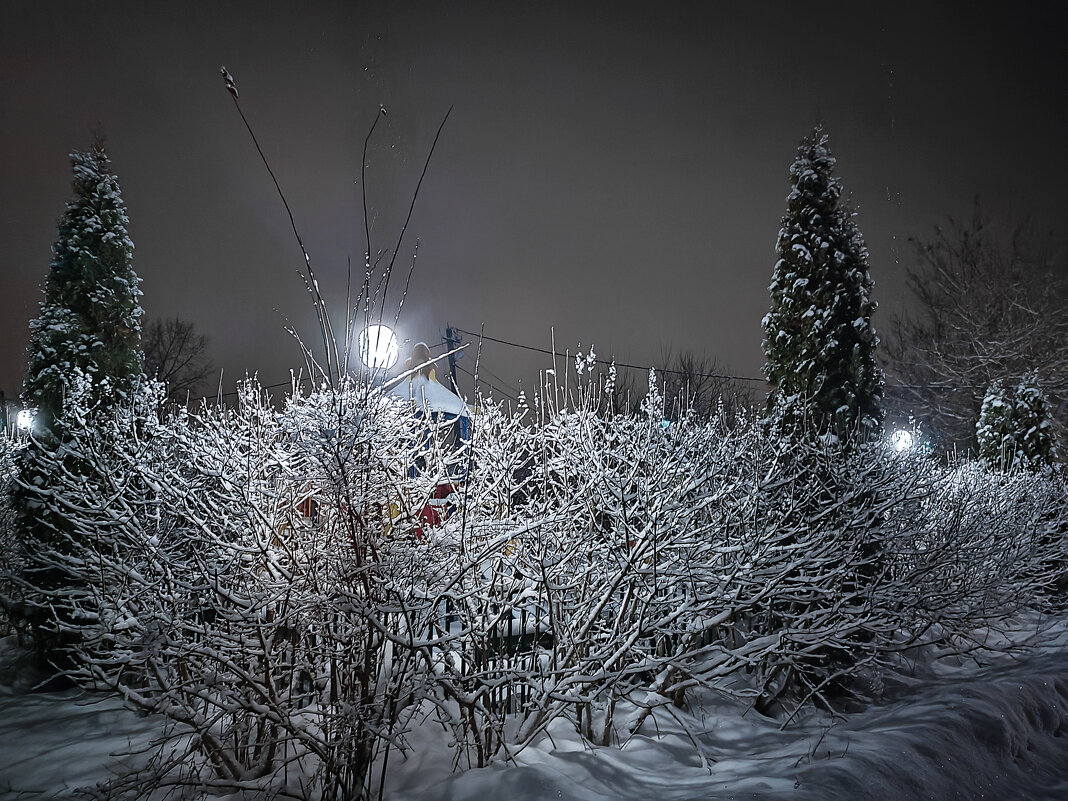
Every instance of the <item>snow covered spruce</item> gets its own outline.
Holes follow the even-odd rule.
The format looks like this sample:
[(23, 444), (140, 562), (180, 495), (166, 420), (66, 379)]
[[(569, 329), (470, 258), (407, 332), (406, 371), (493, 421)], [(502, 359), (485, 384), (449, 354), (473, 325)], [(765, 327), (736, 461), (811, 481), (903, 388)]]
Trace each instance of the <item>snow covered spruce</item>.
[[(848, 449), (815, 437), (790, 444), (756, 421), (677, 419), (666, 427), (655, 386), (637, 415), (606, 412), (611, 377), (585, 375), (567, 397), (554, 385), (512, 411), (482, 398), (470, 442), (451, 450), (433, 420), (373, 383), (348, 382), (306, 396), (295, 392), (278, 411), (253, 383), (243, 388), (237, 408), (206, 407), (161, 418), (149, 390), (122, 407), (102, 407), (76, 373), (66, 392), (69, 439), (62, 452), (33, 450), (36, 468), (53, 476), (47, 489), (23, 485), (63, 528), (31, 558), (77, 579), (61, 587), (34, 585), (33, 575), (5, 566), (6, 603), (55, 601), (65, 611), (50, 621), (74, 653), (68, 669), (78, 682), (108, 689), (174, 723), (146, 767), (99, 790), (114, 795), (178, 785), (230, 790), (258, 788), (300, 798), (376, 797), (395, 764), (411, 757), (414, 731), (427, 725), (448, 730), (457, 769), (515, 756), (563, 719), (592, 743), (612, 746), (706, 687), (743, 699), (785, 723), (807, 702), (832, 708), (847, 701), (859, 675), (870, 675), (923, 642), (970, 650), (975, 633), (995, 630), (1023, 609), (1056, 602), (1056, 579), (1064, 574), (1065, 484), (1059, 471), (993, 473), (977, 463), (953, 468), (873, 442)], [(435, 529), (419, 516), (435, 486), (454, 480), (451, 516)], [(622, 701), (647, 711), (624, 724), (613, 716)], [(9, 514), (4, 525), (5, 553), (19, 553)]]

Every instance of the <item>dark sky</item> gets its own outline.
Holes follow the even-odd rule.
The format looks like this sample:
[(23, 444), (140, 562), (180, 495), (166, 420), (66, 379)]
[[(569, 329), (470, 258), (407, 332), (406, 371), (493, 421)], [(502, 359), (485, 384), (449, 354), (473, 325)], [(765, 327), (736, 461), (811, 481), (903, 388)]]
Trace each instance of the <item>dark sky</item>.
[[(595, 345), (599, 355), (645, 364), (670, 348), (704, 353), (741, 375), (760, 375), (760, 329), (795, 145), (822, 118), (868, 245), (882, 318), (901, 309), (909, 236), (925, 236), (948, 215), (967, 216), (977, 193), (990, 211), (1062, 233), (1068, 209), (1066, 6), (1061, 3), (872, 4), (770, 3), (284, 3), (0, 2), (0, 24), (0, 386), (10, 397), (20, 390), (30, 318), (36, 315), (57, 221), (71, 193), (68, 152), (89, 146), (94, 128), (103, 130), (127, 203), (147, 316), (181, 316), (207, 335), (228, 389), (248, 369), (268, 384), (283, 381), (302, 360), (284, 325), (315, 335), (312, 310), (297, 273), (303, 263), (286, 215), (217, 72), (225, 64), (238, 81), (242, 104), (284, 188), (324, 289), (339, 313), (344, 305), (346, 261), (361, 264), (360, 149), (380, 103), (388, 110), (369, 152), (367, 176), (375, 247), (392, 247), (437, 126), (453, 105), (398, 262), (406, 269), (416, 238), (420, 255), (401, 323), (402, 336), (435, 344), (446, 323), (535, 347)], [(482, 375), (528, 385), (536, 365), (522, 351), (486, 345)]]

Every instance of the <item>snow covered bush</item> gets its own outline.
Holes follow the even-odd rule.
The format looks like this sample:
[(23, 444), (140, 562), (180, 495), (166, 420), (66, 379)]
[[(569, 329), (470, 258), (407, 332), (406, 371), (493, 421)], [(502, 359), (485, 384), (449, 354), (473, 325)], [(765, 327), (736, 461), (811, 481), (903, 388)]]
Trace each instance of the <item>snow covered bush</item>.
[(898, 587), (904, 603), (900, 629), (922, 637), (930, 634), (949, 641), (966, 642), (978, 632), (987, 632), (1025, 608), (1044, 608), (1064, 566), (1066, 499), (1064, 477), (1051, 471), (1041, 476), (1021, 474), (1005, 475), (992, 472), (973, 462), (951, 469), (931, 470), (925, 480), (927, 486), (921, 502), (908, 516), (900, 518), (891, 540), (897, 555)]
[(595, 743), (611, 740), (614, 707), (619, 700), (651, 688), (661, 695), (681, 694), (679, 668), (705, 645), (702, 638), (714, 615), (707, 610), (715, 604), (715, 589), (702, 586), (702, 573), (716, 557), (713, 529), (706, 513), (715, 504), (717, 493), (728, 492), (734, 470), (722, 476), (726, 487), (706, 485), (709, 478), (731, 463), (740, 445), (733, 435), (719, 440), (711, 436), (712, 426), (664, 425), (664, 413), (654, 384), (640, 414), (606, 417), (597, 413), (591, 391), (577, 408), (546, 407), (536, 425), (536, 484), (524, 512), (539, 523), (522, 545), (530, 561), (530, 580), (541, 585), (552, 627), (551, 673), (533, 689), (534, 699), (519, 729), (517, 746), (564, 713)]
[[(77, 613), (51, 621), (77, 644), (76, 677), (174, 721), (150, 771), (116, 781), (106, 792), (135, 796), (166, 785), (232, 790), (270, 789), (303, 798), (375, 797), (393, 761), (411, 756), (413, 729), (430, 725), (447, 731), (457, 769), (515, 755), (564, 719), (593, 744), (615, 744), (704, 687), (743, 698), (786, 723), (806, 703), (839, 706), (857, 674), (872, 672), (923, 642), (965, 651), (1024, 607), (1048, 604), (1064, 571), (1065, 487), (1059, 472), (1001, 475), (970, 464), (950, 470), (923, 455), (870, 444), (851, 449), (813, 435), (794, 442), (774, 436), (764, 424), (664, 418), (655, 384), (639, 414), (614, 414), (599, 403), (608, 382), (588, 375), (568, 395), (544, 387), (533, 405), (510, 410), (483, 399), (469, 441), (450, 447), (445, 424), (368, 382), (348, 381), (274, 405), (251, 383), (233, 408), (207, 406), (160, 419), (150, 396), (120, 412), (95, 404), (86, 388), (70, 395), (73, 432), (64, 457), (37, 466), (55, 477), (37, 501), (65, 520), (63, 539), (31, 557), (76, 579), (62, 586), (22, 587), (60, 599)], [(421, 516), (436, 486), (452, 485), (441, 520)]]
[[(61, 602), (72, 611), (41, 622), (74, 649), (73, 677), (112, 689), (145, 710), (159, 712), (179, 724), (157, 780), (228, 787), (269, 777), (311, 756), (318, 766), (305, 777), (326, 798), (358, 795), (387, 726), (380, 714), (391, 707), (380, 683), (388, 644), (373, 624), (386, 597), (376, 538), (381, 537), (386, 484), (370, 473), (385, 462), (368, 462), (363, 448), (375, 431), (363, 421), (368, 407), (290, 410), (292, 428), (279, 426), (279, 417), (255, 387), (245, 387), (236, 409), (207, 407), (159, 422), (154, 401), (115, 412), (92, 402), (87, 381), (67, 397), (68, 440), (62, 452), (34, 451), (38, 471), (52, 474), (49, 484), (23, 487), (51, 517), (64, 519), (53, 544), (26, 555), (33, 568), (17, 577), (16, 588), (25, 596)], [(58, 574), (63, 580), (34, 583), (35, 576)]]

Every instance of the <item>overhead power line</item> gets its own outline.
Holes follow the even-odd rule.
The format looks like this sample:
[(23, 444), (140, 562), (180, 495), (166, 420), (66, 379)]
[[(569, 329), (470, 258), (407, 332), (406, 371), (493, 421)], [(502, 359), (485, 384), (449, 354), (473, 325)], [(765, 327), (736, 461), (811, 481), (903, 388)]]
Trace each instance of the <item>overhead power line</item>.
[[(227, 397), (239, 395), (239, 390), (230, 391), (194, 397), (190, 397), (189, 401), (194, 402), (204, 400), (220, 400)], [(294, 383), (293, 378), (288, 381), (259, 386), (258, 390), (269, 390), (284, 387), (292, 387)], [(296, 383), (303, 385), (312, 381), (311, 376), (302, 376), (296, 379)], [(254, 375), (242, 380), (258, 380)]]
[[(495, 386), (498, 390), (507, 390), (507, 394), (517, 397), (521, 390), (511, 385), (483, 364), (479, 368), (480, 371), (488, 374), (495, 383), (486, 382), (481, 375), (477, 377), (480, 382), (487, 383), (491, 386)], [(474, 379), (475, 377), (473, 373), (469, 373)]]
[(473, 373), (461, 365), (457, 364), (457, 369), (472, 378), (472, 380), (477, 380), (477, 384), (482, 384), (487, 386), (493, 391), (516, 403), (519, 402), (518, 398), (510, 393), (505, 391), (500, 387), (480, 376), (476, 377)]
[[(696, 373), (668, 368), (657, 368), (647, 365), (641, 365), (596, 358), (595, 363), (644, 371), (654, 369), (661, 373), (669, 373), (696, 378), (711, 378), (766, 383), (766, 379), (719, 373)], [(480, 335), (453, 325), (454, 330), (476, 339), (481, 339), (550, 356), (567, 358), (569, 354), (497, 338), (484, 334)], [(950, 386), (942, 384), (886, 384), (884, 389), (893, 390), (930, 390), (946, 392), (956, 392), (986, 389), (980, 385)]]
[[(644, 371), (654, 369), (662, 373), (669, 373), (693, 377), (725, 379), (765, 383), (767, 379), (716, 373), (695, 373), (667, 368), (654, 368), (647, 366), (596, 358), (594, 362), (607, 366), (613, 366)], [(509, 341), (483, 334), (481, 335), (453, 326), (454, 330), (474, 338), (481, 339), (550, 356), (567, 358), (569, 354)]]
[[(667, 368), (656, 368), (646, 365), (640, 365), (598, 358), (594, 359), (597, 364), (644, 371), (655, 369), (661, 373), (669, 373), (697, 378), (709, 378), (766, 383), (766, 379), (719, 373), (695, 373)], [(570, 354), (498, 338), (483, 334), (477, 334), (454, 325), (453, 330), (466, 335), (476, 340), (480, 339), (553, 357), (569, 358)], [(945, 392), (958, 392), (985, 388), (981, 386), (950, 386), (942, 384), (885, 384), (887, 390), (929, 390)], [(487, 370), (496, 380), (495, 384), (480, 376), (479, 381), (505, 397), (517, 402), (517, 391), (498, 376)], [(201, 396), (191, 400), (214, 400), (236, 395), (237, 390), (223, 393)], [(261, 389), (266, 390), (292, 386), (293, 380), (261, 386)], [(459, 365), (458, 369), (473, 378), (475, 374)], [(302, 384), (311, 381), (311, 377), (303, 376), (297, 380)], [(441, 344), (428, 345), (432, 350), (445, 347)]]

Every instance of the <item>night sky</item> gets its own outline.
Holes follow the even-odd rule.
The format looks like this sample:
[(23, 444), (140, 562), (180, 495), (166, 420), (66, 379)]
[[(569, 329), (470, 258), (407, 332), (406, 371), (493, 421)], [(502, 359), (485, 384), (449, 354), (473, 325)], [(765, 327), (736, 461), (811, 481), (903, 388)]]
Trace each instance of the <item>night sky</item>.
[[(359, 176), (362, 141), (381, 105), (387, 108), (368, 153), (367, 181), (375, 248), (392, 248), (438, 124), (452, 106), (397, 263), (405, 273), (418, 239), (418, 262), (401, 323), (402, 337), (437, 344), (446, 324), (541, 348), (595, 345), (598, 355), (646, 365), (670, 348), (706, 354), (737, 375), (760, 376), (762, 319), (796, 143), (822, 118), (867, 243), (881, 319), (902, 309), (910, 236), (925, 236), (949, 215), (968, 217), (975, 194), (990, 211), (1062, 234), (1068, 208), (1067, 7), (1062, 3), (863, 4), (859, 3), (282, 3), (0, 2), (0, 8), (0, 387), (10, 397), (20, 392), (30, 317), (36, 316), (58, 218), (71, 195), (70, 150), (86, 148), (101, 129), (123, 188), (148, 317), (181, 316), (207, 336), (227, 390), (248, 370), (268, 385), (285, 381), (302, 360), (285, 324), (315, 337), (314, 315), (299, 276), (303, 261), (283, 207), (218, 74), (224, 64), (236, 79), (244, 109), (285, 191), (325, 292), (340, 315), (350, 258), (358, 278), (364, 248)], [(482, 376), (511, 392), (548, 361), (489, 343), (482, 356)]]

